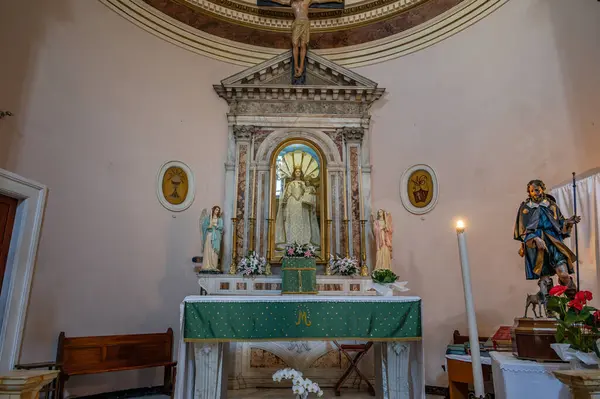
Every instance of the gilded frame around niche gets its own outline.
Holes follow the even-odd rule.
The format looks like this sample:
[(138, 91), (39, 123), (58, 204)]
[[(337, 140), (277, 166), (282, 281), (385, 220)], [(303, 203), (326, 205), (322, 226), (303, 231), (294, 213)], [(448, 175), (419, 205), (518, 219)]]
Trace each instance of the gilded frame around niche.
[(427, 165), (423, 164), (418, 164), (410, 167), (404, 172), (401, 179), (400, 190), (401, 199), (404, 206), (408, 211), (414, 214), (419, 215), (425, 214), (431, 211), (437, 204), (439, 192), (439, 187), (437, 177), (434, 169)]
[(195, 184), (193, 175), (189, 167), (181, 161), (169, 161), (162, 165), (157, 176), (157, 196), (160, 203), (167, 209), (174, 212), (180, 212), (190, 207), (194, 200), (195, 194)]
[[(304, 146), (309, 148), (312, 154), (316, 154), (318, 158), (319, 168), (319, 175), (318, 179), (319, 183), (317, 198), (319, 198), (318, 204), (319, 216), (318, 225), (320, 233), (320, 238), (319, 243), (320, 247), (317, 251), (317, 263), (323, 264), (325, 261), (326, 253), (329, 247), (329, 235), (326, 231), (326, 220), (328, 217), (328, 197), (327, 160), (322, 150), (316, 144), (309, 140), (301, 138), (291, 138), (279, 144), (272, 154), (270, 160), (270, 181), (269, 218), (273, 222), (269, 224), (268, 235), (268, 246), (271, 256), (271, 263), (278, 264), (282, 262), (282, 251), (276, 246), (276, 238), (277, 222), (279, 207), (279, 201), (277, 197), (278, 166), (277, 165), (279, 155), (289, 147), (299, 146), (300, 147)], [(280, 187), (284, 193), (288, 183), (284, 187)]]

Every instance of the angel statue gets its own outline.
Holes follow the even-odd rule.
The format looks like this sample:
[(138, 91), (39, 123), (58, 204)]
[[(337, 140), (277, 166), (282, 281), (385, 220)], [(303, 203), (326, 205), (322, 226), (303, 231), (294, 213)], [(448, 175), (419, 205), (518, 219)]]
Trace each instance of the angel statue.
[(202, 271), (218, 271), (219, 257), (223, 232), (223, 225), (222, 212), (220, 206), (217, 205), (212, 207), (210, 216), (208, 214), (207, 209), (203, 209), (200, 220), (202, 236), (203, 252)]
[(316, 246), (320, 246), (320, 230), (317, 218), (317, 195), (316, 188), (310, 184), (310, 180), (319, 177), (319, 166), (312, 155), (305, 151), (297, 150), (283, 155), (278, 162), (278, 177), (284, 186), (279, 201), (276, 219), (275, 234), (275, 241), (278, 249), (287, 244), (312, 244)]
[(391, 269), (392, 249), (392, 242), (393, 226), (391, 214), (379, 208), (376, 218), (373, 221), (373, 230), (375, 235), (376, 247), (376, 261), (375, 270), (380, 269)]

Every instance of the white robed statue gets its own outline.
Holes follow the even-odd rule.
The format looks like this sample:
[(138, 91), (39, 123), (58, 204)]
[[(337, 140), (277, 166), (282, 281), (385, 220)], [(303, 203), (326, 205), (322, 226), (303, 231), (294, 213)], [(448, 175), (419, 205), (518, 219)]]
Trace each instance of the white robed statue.
[[(320, 230), (317, 218), (317, 200), (316, 189), (304, 179), (309, 176), (313, 178), (317, 177), (319, 172), (318, 163), (308, 154), (299, 150), (285, 155), (278, 166), (280, 177), (289, 180), (282, 191), (279, 201), (276, 219), (275, 234), (275, 242), (278, 250), (286, 244), (296, 243), (301, 244), (312, 244), (319, 248), (321, 239)], [(298, 162), (289, 169), (289, 164), (293, 162), (295, 157)]]

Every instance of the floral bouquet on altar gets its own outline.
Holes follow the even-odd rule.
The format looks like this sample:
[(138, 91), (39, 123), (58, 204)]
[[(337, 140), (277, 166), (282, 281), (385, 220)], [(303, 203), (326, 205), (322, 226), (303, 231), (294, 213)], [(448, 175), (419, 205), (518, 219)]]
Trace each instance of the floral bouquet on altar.
[(267, 262), (265, 258), (260, 256), (254, 251), (250, 251), (247, 256), (242, 257), (238, 263), (237, 272), (244, 276), (250, 276), (265, 275), (267, 271)]
[(563, 361), (579, 361), (588, 366), (597, 366), (600, 362), (600, 352), (597, 341), (600, 337), (600, 311), (586, 304), (593, 298), (591, 291), (579, 291), (572, 300), (565, 295), (566, 286), (554, 286), (549, 292), (547, 307), (548, 311), (555, 314), (558, 322), (557, 331), (555, 336), (557, 344), (550, 344)]
[(284, 256), (289, 258), (294, 257), (311, 258), (315, 258), (315, 247), (311, 244), (301, 244), (296, 243), (292, 244), (287, 244), (285, 247), (285, 252)]
[(374, 283), (383, 284), (390, 284), (395, 283), (398, 278), (398, 276), (390, 270), (386, 269), (377, 269), (372, 272), (371, 276)]
[(323, 392), (318, 385), (307, 378), (303, 378), (302, 373), (289, 368), (276, 371), (272, 377), (274, 382), (280, 382), (284, 379), (291, 379), (293, 383), (292, 391), (296, 396), (297, 399), (304, 399), (308, 398), (309, 393), (315, 393), (319, 397), (323, 397)]
[(329, 264), (332, 274), (339, 274), (345, 276), (353, 276), (359, 274), (360, 269), (359, 268), (358, 260), (354, 258), (349, 258), (347, 257), (343, 258), (330, 256)]

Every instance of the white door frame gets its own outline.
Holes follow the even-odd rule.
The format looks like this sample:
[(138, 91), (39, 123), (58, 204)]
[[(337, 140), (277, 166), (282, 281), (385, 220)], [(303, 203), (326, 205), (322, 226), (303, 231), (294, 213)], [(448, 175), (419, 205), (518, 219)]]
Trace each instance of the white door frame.
[(3, 284), (7, 294), (7, 299), (0, 329), (0, 372), (11, 370), (19, 359), (28, 303), (36, 258), (47, 193), (47, 187), (7, 171), (0, 168), (0, 194), (19, 199), (7, 262), (6, 271), (11, 275), (6, 275)]

